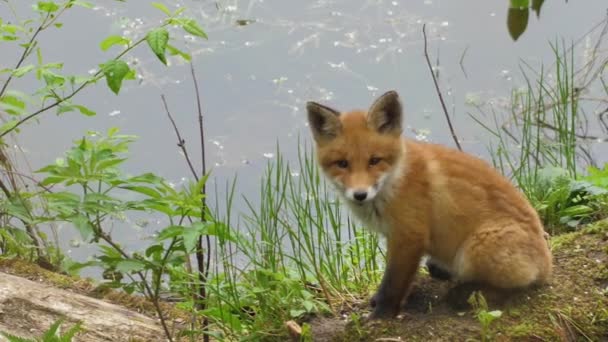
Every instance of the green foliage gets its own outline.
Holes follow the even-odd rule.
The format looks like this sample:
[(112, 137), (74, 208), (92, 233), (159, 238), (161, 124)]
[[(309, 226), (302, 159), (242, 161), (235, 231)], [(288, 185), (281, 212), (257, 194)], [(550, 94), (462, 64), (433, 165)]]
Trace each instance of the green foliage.
[[(547, 230), (553, 233), (575, 229), (581, 225), (597, 219), (604, 216), (608, 194), (608, 188), (596, 185), (589, 177), (581, 177), (577, 180), (570, 177), (565, 169), (558, 168), (547, 168), (538, 170), (538, 177), (536, 183), (529, 189), (527, 194), (532, 203), (539, 213)], [(606, 181), (606, 175), (595, 174), (595, 182), (601, 183)]]
[(507, 15), (507, 26), (509, 33), (515, 42), (525, 31), (528, 25), (529, 19), (530, 9), (536, 13), (537, 17), (540, 17), (541, 10), (544, 0), (532, 0), (532, 4), (530, 4), (530, 0), (510, 0), (510, 4)]
[(134, 79), (134, 72), (132, 71), (127, 63), (121, 60), (111, 60), (106, 63), (101, 65), (101, 69), (106, 79), (107, 84), (110, 89), (116, 94), (118, 94), (122, 85), (123, 79)]
[(164, 28), (160, 28), (151, 31), (147, 34), (146, 39), (150, 48), (161, 61), (166, 66), (167, 62), (165, 55), (166, 50), (169, 39), (169, 32)]
[(49, 328), (40, 338), (32, 339), (24, 338), (5, 333), (0, 333), (2, 335), (10, 342), (71, 342), (77, 333), (82, 331), (81, 322), (74, 325), (64, 333), (61, 333), (60, 329), (62, 322), (64, 321), (60, 319), (53, 323)]
[[(526, 81), (525, 88), (512, 91), (510, 110), (506, 117), (498, 118), (493, 108), (488, 109), (493, 113), (494, 124), (488, 124), (475, 115), (470, 116), (491, 134), (496, 142), (489, 147), (493, 160), (494, 166), (504, 174), (509, 175), (523, 191), (538, 211), (548, 230), (554, 233), (574, 229), (580, 225), (605, 215), (606, 201), (606, 188), (603, 184), (603, 174), (595, 169), (589, 169), (590, 176), (581, 176), (586, 172), (581, 172), (581, 156), (586, 152), (578, 141), (577, 127), (581, 124), (583, 113), (578, 96), (581, 92), (576, 87), (573, 49), (568, 49), (562, 44), (552, 44), (555, 60), (551, 82), (547, 77), (548, 71), (531, 69), (523, 74)], [(533, 73), (538, 79), (533, 82), (528, 77), (528, 73)], [(478, 107), (482, 117), (486, 116), (484, 108)], [(599, 72), (603, 71), (599, 69), (588, 73)]]
[[(125, 62), (124, 57), (135, 48), (145, 41), (162, 63), (167, 64), (166, 52), (173, 56), (179, 56), (188, 61), (192, 58), (189, 54), (170, 44), (170, 35), (167, 27), (171, 25), (178, 26), (186, 32), (207, 39), (206, 34), (195, 20), (183, 15), (183, 8), (171, 13), (165, 5), (154, 2), (153, 6), (162, 10), (168, 16), (160, 25), (145, 33), (144, 36), (134, 41), (122, 36), (112, 35), (101, 40), (100, 47), (104, 52), (115, 46), (120, 46), (122, 50), (114, 57), (101, 64), (99, 71), (92, 75), (79, 76), (75, 75), (66, 75), (62, 73), (63, 63), (43, 63), (43, 52), (39, 43), (40, 36), (50, 28), (61, 28), (61, 23), (57, 21), (74, 6), (89, 8), (94, 7), (90, 2), (71, 0), (63, 1), (39, 1), (31, 7), (39, 14), (37, 20), (17, 20), (17, 13), (14, 19), (0, 17), (0, 42), (13, 43), (22, 50), (22, 54), (14, 68), (3, 68), (0, 73), (7, 73), (11, 75), (0, 88), (0, 109), (15, 118), (6, 121), (0, 128), (0, 139), (19, 128), (22, 124), (56, 107), (58, 114), (76, 111), (88, 116), (95, 116), (95, 111), (81, 104), (74, 104), (71, 99), (88, 86), (104, 78), (109, 89), (116, 94), (120, 92), (124, 80), (134, 80), (137, 72)], [(23, 100), (24, 92), (9, 88), (13, 78), (25, 77), (33, 73), (41, 84), (40, 88), (30, 93), (39, 103)]]
[(481, 292), (476, 291), (471, 294), (468, 300), (469, 303), (473, 308), (475, 312), (475, 315), (480, 324), (482, 328), (481, 337), (482, 342), (485, 341), (491, 341), (492, 337), (490, 333), (490, 327), (493, 322), (498, 319), (502, 316), (502, 311), (498, 310), (488, 311), (488, 307), (487, 302), (485, 298)]

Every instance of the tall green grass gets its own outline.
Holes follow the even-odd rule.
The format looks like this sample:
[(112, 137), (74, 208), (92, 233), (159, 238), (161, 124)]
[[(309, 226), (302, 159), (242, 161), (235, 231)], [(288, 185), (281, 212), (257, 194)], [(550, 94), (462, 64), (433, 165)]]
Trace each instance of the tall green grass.
[[(556, 43), (551, 45), (554, 56), (554, 63), (550, 70), (541, 67), (539, 72), (525, 62), (521, 70), (525, 82), (524, 87), (513, 91), (507, 115), (502, 114), (492, 107), (489, 111), (477, 106), (478, 113), (468, 115), (494, 137), (494, 142), (488, 147), (494, 166), (504, 174), (510, 176), (536, 207), (549, 231), (556, 232), (565, 226), (575, 227), (582, 219), (590, 217), (596, 210), (589, 206), (591, 184), (581, 182), (581, 176), (585, 174), (587, 165), (584, 156), (589, 156), (583, 141), (582, 127), (587, 119), (581, 97), (582, 87), (591, 85), (586, 80), (577, 78), (581, 71), (575, 69), (576, 63), (573, 46), (568, 47), (565, 43)], [(602, 81), (601, 75), (605, 66), (599, 66), (592, 78)]]
[[(215, 216), (231, 231), (232, 239), (215, 239), (215, 271), (209, 285), (211, 314), (224, 336), (248, 336), (252, 338), (279, 339), (283, 332), (283, 323), (290, 319), (303, 319), (312, 314), (339, 312), (339, 305), (367, 295), (376, 285), (381, 275), (383, 255), (376, 236), (353, 223), (327, 185), (314, 162), (309, 149), (300, 149), (295, 166), (286, 161), (278, 149), (276, 160), (270, 163), (260, 184), (259, 197), (254, 200), (245, 198), (247, 212), (240, 214), (233, 213), (235, 183), (226, 187), (226, 197), (215, 204), (219, 207)], [(232, 221), (236, 216), (237, 222)]]

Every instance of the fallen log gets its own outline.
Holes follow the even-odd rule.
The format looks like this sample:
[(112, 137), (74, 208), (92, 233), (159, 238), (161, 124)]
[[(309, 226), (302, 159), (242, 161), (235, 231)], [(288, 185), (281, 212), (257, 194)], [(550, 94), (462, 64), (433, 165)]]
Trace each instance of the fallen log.
[(0, 272), (0, 332), (30, 338), (40, 337), (56, 320), (63, 319), (63, 327), (66, 329), (81, 321), (83, 330), (77, 335), (76, 341), (164, 341), (164, 334), (157, 320), (120, 306), (82, 295), (5, 273)]

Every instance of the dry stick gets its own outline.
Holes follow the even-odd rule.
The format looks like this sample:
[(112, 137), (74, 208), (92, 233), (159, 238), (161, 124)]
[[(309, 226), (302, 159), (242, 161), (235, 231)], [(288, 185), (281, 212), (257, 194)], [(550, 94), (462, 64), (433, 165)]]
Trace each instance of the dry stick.
[[(198, 182), (199, 178), (195, 170), (191, 161), (187, 150), (185, 146), (185, 140), (181, 136), (180, 132), (175, 122), (166, 102), (164, 95), (161, 95), (161, 99), (165, 108), (167, 115), (171, 122), (178, 140), (178, 145), (181, 149), (183, 153), (190, 170), (193, 176)], [(190, 258), (186, 258), (186, 268), (189, 273), (192, 273), (191, 261)], [(193, 298), (193, 302), (196, 302), (196, 296), (194, 287), (192, 288)], [(192, 330), (194, 330), (195, 315), (191, 321)], [(184, 217), (180, 219), (179, 225), (181, 225), (183, 221)], [(191, 286), (195, 286), (194, 284)]]
[[(201, 311), (207, 307), (205, 301), (207, 296), (206, 291), (206, 281), (208, 277), (208, 273), (210, 268), (210, 256), (211, 258), (210, 247), (211, 244), (209, 235), (205, 235), (207, 247), (206, 252), (206, 262), (203, 250), (203, 243), (202, 236), (199, 236), (196, 253), (199, 274), (199, 278), (201, 285), (199, 289), (199, 294), (202, 300), (197, 305)], [(194, 68), (192, 62), (190, 62), (190, 68), (196, 95), (198, 115), (200, 140), (202, 173), (201, 176), (204, 177), (206, 173), (205, 146), (204, 141), (203, 116), (199, 88)], [(201, 188), (201, 192), (202, 196), (201, 201), (201, 221), (206, 222), (205, 213), (207, 208), (205, 199), (206, 193), (206, 186), (204, 183)], [(205, 333), (209, 324), (208, 318), (205, 316), (203, 320), (203, 324), (202, 328), (203, 332), (203, 338), (205, 342), (209, 342), (210, 340), (209, 335)]]
[(171, 122), (178, 140), (177, 146), (180, 147), (185, 157), (187, 163), (190, 170), (197, 182), (198, 182), (199, 178), (196, 172), (190, 159), (189, 155), (185, 146), (185, 140), (182, 138), (178, 128), (177, 127), (173, 117), (169, 109), (164, 95), (161, 95), (161, 99), (163, 103), (167, 115)]
[(425, 58), (431, 74), (438, 96), (450, 130), (451, 134), (456, 145), (459, 150), (462, 151), (462, 149), (454, 130), (451, 120), (440, 89), (430, 61), (429, 55), (427, 49), (427, 37), (425, 27), (426, 29), (426, 24), (424, 24), (422, 29), (423, 33), (424, 41), (424, 52)]

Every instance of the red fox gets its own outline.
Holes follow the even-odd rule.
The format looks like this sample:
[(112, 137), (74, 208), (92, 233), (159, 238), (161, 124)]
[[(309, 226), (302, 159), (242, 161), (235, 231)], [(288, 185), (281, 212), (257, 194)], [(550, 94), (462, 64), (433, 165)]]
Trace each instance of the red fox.
[(477, 282), (504, 289), (524, 288), (530, 285), (547, 283), (552, 274), (552, 257), (544, 236), (544, 229), (537, 213), (520, 191), (484, 161), (460, 151), (433, 144), (417, 142), (402, 137), (402, 105), (396, 91), (389, 91), (377, 99), (367, 111), (354, 111), (343, 114), (329, 107), (313, 102), (307, 102), (308, 121), (316, 144), (316, 154), (320, 167), (353, 212), (367, 227), (384, 235), (387, 241), (387, 265), (379, 288), (372, 298), (373, 311), (369, 318), (389, 318), (398, 314), (402, 302), (408, 294), (422, 257), (427, 255), (431, 263), (461, 283)]

